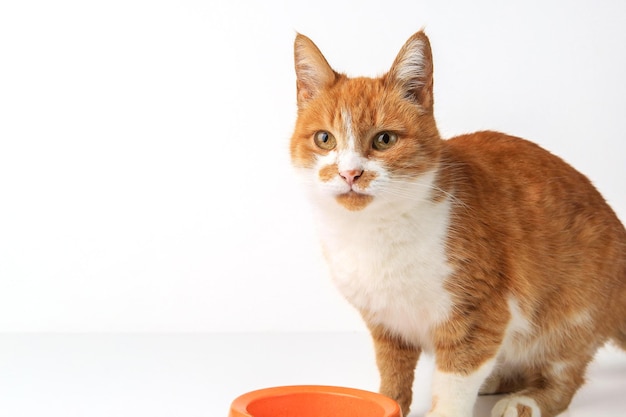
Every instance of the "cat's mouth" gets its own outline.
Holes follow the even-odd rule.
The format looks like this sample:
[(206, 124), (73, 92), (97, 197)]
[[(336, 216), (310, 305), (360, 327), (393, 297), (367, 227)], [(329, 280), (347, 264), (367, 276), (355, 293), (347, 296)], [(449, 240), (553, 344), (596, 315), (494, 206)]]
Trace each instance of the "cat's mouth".
[(336, 196), (336, 201), (347, 209), (351, 211), (358, 211), (363, 209), (373, 200), (373, 196), (366, 194), (362, 194), (352, 189), (346, 193), (340, 194)]

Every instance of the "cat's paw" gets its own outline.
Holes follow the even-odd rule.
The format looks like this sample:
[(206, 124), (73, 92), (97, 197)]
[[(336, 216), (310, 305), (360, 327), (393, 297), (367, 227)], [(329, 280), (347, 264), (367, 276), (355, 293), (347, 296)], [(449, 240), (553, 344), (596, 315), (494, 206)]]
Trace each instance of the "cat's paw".
[(523, 396), (509, 396), (497, 402), (493, 408), (491, 413), (491, 417), (541, 417), (541, 412), (535, 400), (529, 397)]

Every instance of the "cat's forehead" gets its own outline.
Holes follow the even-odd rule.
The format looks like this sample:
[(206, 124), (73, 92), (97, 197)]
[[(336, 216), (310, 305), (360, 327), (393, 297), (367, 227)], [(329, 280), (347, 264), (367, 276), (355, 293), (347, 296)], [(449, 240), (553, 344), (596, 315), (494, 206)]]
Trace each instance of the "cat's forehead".
[(376, 108), (381, 99), (386, 96), (385, 87), (379, 79), (361, 77), (359, 78), (347, 78), (344, 82), (338, 83), (333, 94), (336, 98), (336, 104), (344, 108), (349, 108), (353, 113), (366, 114)]
[(327, 107), (328, 122), (337, 129), (352, 129), (355, 134), (363, 134), (371, 129), (375, 129), (386, 123), (391, 123), (395, 118), (393, 112), (393, 95), (387, 90), (380, 79), (362, 78), (348, 79), (336, 86), (324, 100)]

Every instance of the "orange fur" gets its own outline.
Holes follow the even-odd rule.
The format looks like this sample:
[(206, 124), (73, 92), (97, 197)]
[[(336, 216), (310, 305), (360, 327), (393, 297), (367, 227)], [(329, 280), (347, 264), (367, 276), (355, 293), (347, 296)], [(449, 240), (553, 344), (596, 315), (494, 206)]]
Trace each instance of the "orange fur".
[[(298, 117), (290, 145), (294, 165), (316, 177), (323, 186), (332, 185), (331, 198), (355, 217), (337, 216), (347, 223), (382, 221), (386, 212), (375, 209), (392, 197), (395, 205), (413, 204), (417, 207), (450, 203), (445, 246), (446, 262), (451, 271), (442, 285), (453, 303), (448, 315), (428, 329), (428, 344), (433, 346), (438, 373), (470, 376), (492, 360), (497, 364), (483, 385), (482, 393), (514, 392), (537, 403), (543, 417), (555, 416), (567, 408), (573, 395), (584, 381), (585, 369), (598, 348), (611, 339), (626, 350), (626, 232), (617, 217), (586, 177), (555, 156), (529, 141), (495, 132), (482, 132), (441, 140), (433, 115), (432, 58), (426, 34), (419, 32), (407, 41), (388, 73), (380, 78), (349, 78), (332, 70), (314, 44), (301, 34), (296, 39), (296, 70), (298, 77)], [(413, 374), (422, 346), (418, 340), (387, 327), (369, 304), (352, 298), (372, 332), (381, 378), (381, 391), (397, 400), (406, 415), (411, 402)], [(375, 189), (378, 180), (389, 178), (410, 182), (424, 178), (435, 171), (435, 180), (423, 202), (404, 189), (389, 195)], [(387, 150), (377, 150), (372, 146), (375, 135), (383, 130), (396, 133), (399, 141)], [(337, 139), (337, 149), (325, 150), (316, 146), (312, 137), (320, 130), (331, 132)], [(364, 171), (349, 187), (341, 181), (339, 164)], [(519, 416), (537, 417), (528, 404), (512, 403)], [(396, 279), (415, 279), (416, 284), (429, 277), (412, 276), (413, 272), (402, 270), (404, 275)], [(443, 409), (443, 397), (433, 396), (433, 409)], [(373, 245), (403, 245), (402, 241), (378, 242)], [(346, 233), (346, 245), (359, 244)], [(349, 162), (342, 162), (343, 153), (350, 153)], [(515, 320), (521, 320), (520, 329), (513, 328)], [(366, 287), (362, 293), (375, 300)], [(335, 274), (350, 274), (336, 267)], [(379, 311), (386, 311), (394, 305), (384, 305)], [(415, 232), (413, 239), (426, 238)], [(358, 296), (345, 292), (348, 298)]]

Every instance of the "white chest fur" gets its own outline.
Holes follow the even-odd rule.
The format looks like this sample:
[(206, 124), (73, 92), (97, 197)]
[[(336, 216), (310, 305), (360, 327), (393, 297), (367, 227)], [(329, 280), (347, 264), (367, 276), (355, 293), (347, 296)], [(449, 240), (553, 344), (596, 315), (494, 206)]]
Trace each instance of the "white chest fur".
[(451, 295), (444, 289), (444, 281), (452, 272), (445, 255), (445, 240), (449, 224), (450, 202), (444, 201), (439, 203), (423, 202), (395, 211), (332, 212), (323, 214), (320, 219), (321, 238), (334, 281), (344, 297), (376, 324), (380, 324), (409, 342), (418, 344), (427, 351), (432, 349), (430, 329), (447, 318), (452, 308)]

